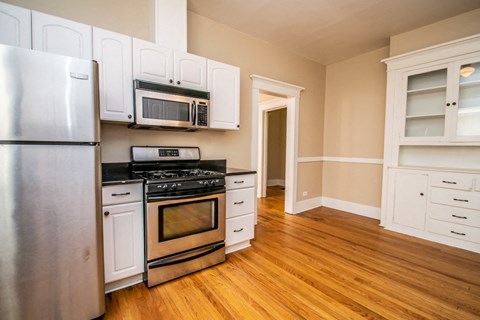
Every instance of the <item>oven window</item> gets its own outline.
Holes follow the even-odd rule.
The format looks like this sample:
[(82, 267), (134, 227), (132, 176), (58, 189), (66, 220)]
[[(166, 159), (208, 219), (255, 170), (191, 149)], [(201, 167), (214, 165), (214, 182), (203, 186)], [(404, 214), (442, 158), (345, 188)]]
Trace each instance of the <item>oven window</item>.
[(190, 122), (189, 113), (189, 103), (164, 100), (143, 97), (143, 118), (179, 121), (183, 121)]
[(159, 207), (159, 242), (164, 241), (213, 230), (218, 228), (218, 199), (209, 199), (200, 201), (190, 202)]

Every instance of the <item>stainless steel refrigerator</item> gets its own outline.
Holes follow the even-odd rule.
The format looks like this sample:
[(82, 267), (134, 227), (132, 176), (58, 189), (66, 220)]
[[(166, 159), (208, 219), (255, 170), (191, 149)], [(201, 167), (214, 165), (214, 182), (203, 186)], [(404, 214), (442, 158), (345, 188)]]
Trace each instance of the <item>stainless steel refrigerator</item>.
[(101, 196), (99, 130), (96, 67), (92, 61), (75, 59), (32, 50), (0, 45), (0, 319), (91, 319), (103, 315), (105, 307), (101, 207)]

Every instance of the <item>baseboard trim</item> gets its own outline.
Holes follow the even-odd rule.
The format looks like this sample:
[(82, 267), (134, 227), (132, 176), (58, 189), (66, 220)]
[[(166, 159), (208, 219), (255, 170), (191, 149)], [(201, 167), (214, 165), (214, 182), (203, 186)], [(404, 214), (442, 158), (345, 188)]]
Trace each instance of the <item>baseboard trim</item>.
[(351, 213), (375, 219), (380, 220), (381, 214), (381, 208), (361, 204), (327, 197), (322, 197), (322, 205), (326, 207)]
[(322, 197), (315, 197), (317, 198), (306, 199), (308, 200), (299, 201), (294, 204), (294, 209), (293, 214), (296, 214), (312, 209), (322, 206)]
[(285, 180), (283, 179), (271, 179), (267, 181), (267, 186), (283, 186), (284, 188), (285, 184)]

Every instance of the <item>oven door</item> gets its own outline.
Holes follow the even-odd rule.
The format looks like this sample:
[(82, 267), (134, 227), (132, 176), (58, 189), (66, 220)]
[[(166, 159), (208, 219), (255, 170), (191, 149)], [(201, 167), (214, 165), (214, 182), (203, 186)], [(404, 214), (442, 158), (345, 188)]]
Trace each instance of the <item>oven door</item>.
[(225, 240), (225, 192), (211, 195), (190, 197), (189, 198), (166, 200), (147, 202), (147, 262), (174, 254), (204, 246)]

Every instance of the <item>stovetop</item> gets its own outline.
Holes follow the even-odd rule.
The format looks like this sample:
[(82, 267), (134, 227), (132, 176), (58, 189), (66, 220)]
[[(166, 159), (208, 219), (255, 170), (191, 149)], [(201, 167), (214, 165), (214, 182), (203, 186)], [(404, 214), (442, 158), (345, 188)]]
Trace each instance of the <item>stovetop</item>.
[(162, 170), (153, 170), (149, 171), (133, 172), (138, 176), (142, 177), (149, 183), (161, 182), (182, 181), (202, 179), (215, 179), (222, 178), (226, 175), (220, 172), (208, 170), (197, 168), (192, 168), (190, 169), (184, 169)]

